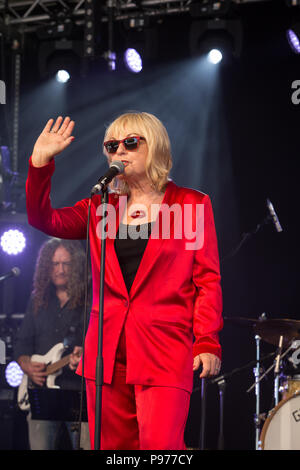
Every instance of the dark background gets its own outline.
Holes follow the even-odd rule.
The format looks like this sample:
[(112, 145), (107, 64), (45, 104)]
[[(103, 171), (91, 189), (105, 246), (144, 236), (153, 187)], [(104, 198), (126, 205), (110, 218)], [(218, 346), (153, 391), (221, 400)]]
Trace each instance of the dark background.
[[(292, 52), (286, 38), (286, 29), (298, 16), (299, 8), (286, 8), (285, 2), (253, 3), (242, 5), (239, 11), (243, 26), (242, 52), (240, 57), (210, 69), (198, 58), (191, 58), (188, 49), (188, 34), (191, 18), (184, 15), (165, 18), (159, 28), (161, 50), (157, 60), (148, 64), (141, 74), (132, 75), (120, 66), (115, 72), (108, 72), (105, 60), (93, 61), (84, 77), (76, 77), (65, 86), (40, 78), (37, 57), (39, 42), (33, 33), (26, 38), (22, 59), (19, 150), (18, 171), (26, 178), (28, 160), (35, 141), (48, 119), (60, 115), (70, 115), (76, 122), (74, 143), (57, 160), (57, 169), (53, 180), (52, 203), (57, 207), (69, 205), (86, 196), (106, 167), (101, 147), (105, 126), (121, 113), (130, 110), (139, 110), (153, 113), (163, 121), (169, 133), (173, 151), (173, 167), (171, 176), (177, 184), (197, 189), (209, 194), (213, 204), (220, 251), (225, 318), (243, 317), (256, 319), (264, 312), (268, 318), (299, 319), (298, 280), (298, 153), (300, 105), (292, 104), (292, 81), (300, 79), (300, 56)], [(255, 448), (254, 420), (255, 394), (245, 392), (254, 380), (253, 365), (236, 373), (226, 379), (224, 411), (224, 431), (225, 449), (251, 450)], [(26, 221), (18, 224), (26, 230), (28, 244), (23, 254), (13, 259), (1, 254), (1, 271), (6, 272), (15, 264), (22, 269), (21, 277), (5, 282), (6, 289), (13, 291), (13, 299), (8, 306), (2, 301), (7, 314), (24, 312), (31, 289), (34, 264), (39, 247), (46, 237), (27, 225)], [(248, 364), (256, 358), (255, 334), (251, 327), (240, 327), (226, 320), (221, 335), (223, 360), (221, 373), (225, 374)], [(207, 386), (206, 421), (206, 449), (218, 449), (219, 411), (218, 385)], [(201, 397), (197, 376), (191, 402), (191, 410), (186, 429), (186, 439), (188, 447), (199, 447)], [(239, 243), (243, 233), (253, 231), (268, 216), (266, 198), (271, 199), (283, 228), (283, 233), (277, 233), (273, 224), (263, 225), (241, 248), (234, 256), (225, 258)], [(5, 109), (1, 104), (1, 145), (11, 145), (11, 121), (9, 99)], [(273, 406), (273, 377), (271, 373), (261, 386), (261, 412), (268, 412)], [(13, 444), (17, 448), (25, 445), (25, 427), (19, 425)], [(262, 355), (275, 351), (276, 347), (262, 340)], [(9, 225), (13, 219), (4, 214), (1, 229)], [(24, 212), (24, 199), (20, 198), (19, 212)], [(6, 65), (6, 82), (11, 75), (10, 67)], [(19, 413), (15, 412), (15, 420), (23, 422)], [(13, 322), (11, 334), (18, 325)], [(2, 388), (7, 387), (2, 377)], [(9, 52), (5, 60), (9, 65)], [(266, 360), (265, 367), (273, 363)]]

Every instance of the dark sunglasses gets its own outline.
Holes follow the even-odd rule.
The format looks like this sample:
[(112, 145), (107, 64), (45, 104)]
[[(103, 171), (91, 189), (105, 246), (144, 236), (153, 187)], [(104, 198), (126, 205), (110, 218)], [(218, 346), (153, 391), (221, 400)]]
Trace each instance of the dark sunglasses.
[(134, 136), (132, 137), (128, 137), (122, 140), (113, 140), (107, 141), (103, 144), (107, 151), (107, 152), (111, 154), (116, 152), (121, 142), (122, 143), (123, 143), (126, 149), (130, 151), (138, 148), (140, 141), (141, 140), (145, 140), (145, 138), (140, 136)]

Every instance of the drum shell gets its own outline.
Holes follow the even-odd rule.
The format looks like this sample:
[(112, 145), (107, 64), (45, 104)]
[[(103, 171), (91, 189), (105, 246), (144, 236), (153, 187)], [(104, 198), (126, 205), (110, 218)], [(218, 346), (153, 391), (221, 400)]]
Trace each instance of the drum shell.
[(279, 402), (279, 403), (272, 411), (266, 420), (262, 430), (260, 439), (261, 443), (261, 450), (300, 450), (300, 391), (297, 392)]
[(300, 391), (300, 375), (296, 375), (292, 377), (287, 377), (285, 381), (283, 383), (281, 389), (282, 387), (282, 398), (285, 399), (293, 395), (297, 392)]

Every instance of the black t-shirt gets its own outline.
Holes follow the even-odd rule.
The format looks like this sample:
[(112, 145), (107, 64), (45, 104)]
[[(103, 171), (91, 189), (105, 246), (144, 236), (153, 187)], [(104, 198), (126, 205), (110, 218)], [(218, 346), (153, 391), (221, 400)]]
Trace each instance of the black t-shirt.
[(121, 223), (115, 240), (115, 248), (121, 269), (128, 292), (130, 291), (132, 285), (150, 236), (153, 222), (139, 225), (127, 225)]

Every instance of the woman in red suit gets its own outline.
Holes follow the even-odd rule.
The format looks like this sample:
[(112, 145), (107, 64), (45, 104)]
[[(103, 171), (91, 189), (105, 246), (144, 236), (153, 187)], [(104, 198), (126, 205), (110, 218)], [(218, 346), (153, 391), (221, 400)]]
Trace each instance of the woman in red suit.
[[(172, 164), (169, 138), (165, 126), (154, 116), (147, 113), (126, 113), (115, 120), (107, 129), (104, 140), (104, 151), (109, 161), (123, 161), (125, 168), (124, 172), (116, 177), (109, 193), (107, 227), (103, 325), (103, 377), (101, 431), (101, 449), (185, 449), (184, 433), (193, 381), (193, 372), (202, 366), (201, 378), (218, 374), (220, 369), (221, 350), (217, 334), (222, 327), (222, 300), (217, 242), (210, 198), (202, 192), (178, 186), (168, 177)], [(51, 178), (54, 171), (54, 157), (72, 143), (74, 122), (68, 117), (49, 120), (35, 144), (30, 162), (26, 188), (28, 220), (30, 224), (52, 236), (73, 239), (85, 239), (89, 198), (80, 201), (72, 207), (57, 209), (52, 208), (50, 200)], [(79, 365), (78, 374), (84, 374), (86, 382), (89, 424), (92, 447), (94, 442), (95, 402), (95, 377), (98, 336), (100, 252), (101, 248), (99, 223), (102, 218), (100, 196), (96, 195), (91, 200), (90, 241), (93, 281), (93, 304), (85, 344), (84, 372)]]

